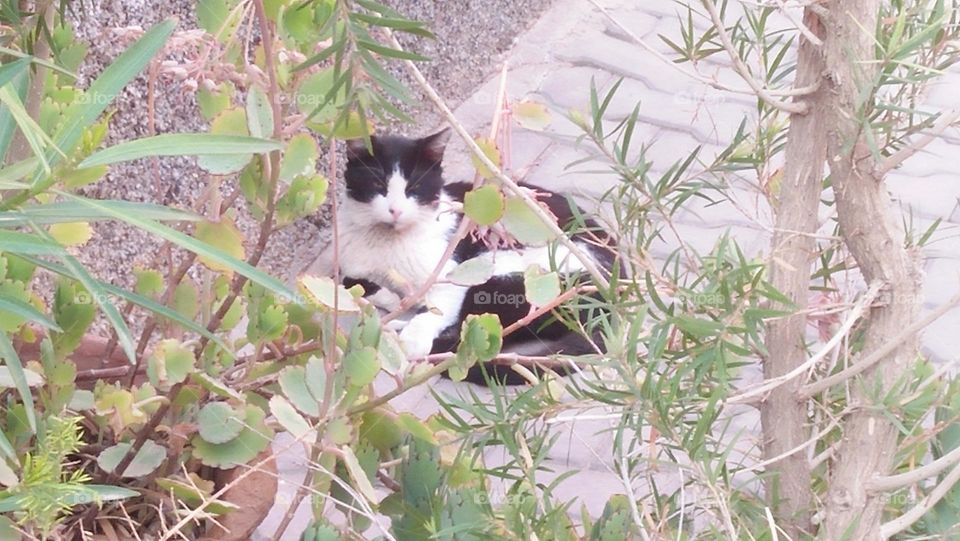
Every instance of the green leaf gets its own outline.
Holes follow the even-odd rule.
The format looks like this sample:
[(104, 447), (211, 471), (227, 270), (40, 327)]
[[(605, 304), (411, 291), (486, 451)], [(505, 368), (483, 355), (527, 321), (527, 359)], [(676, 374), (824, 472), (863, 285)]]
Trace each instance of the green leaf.
[(225, 402), (212, 402), (203, 406), (197, 414), (197, 422), (200, 436), (205, 441), (215, 444), (219, 444), (228, 442), (239, 436), (244, 427), (238, 413)]
[(529, 130), (537, 131), (541, 131), (550, 125), (551, 120), (549, 112), (544, 104), (528, 101), (523, 101), (516, 104), (512, 107), (513, 118), (515, 118), (520, 126)]
[(298, 176), (278, 201), (276, 207), (277, 215), (281, 222), (288, 223), (312, 213), (318, 209), (326, 199), (328, 187), (328, 181), (323, 175), (311, 175), (309, 176)]
[(247, 94), (246, 107), (246, 114), (249, 133), (255, 137), (269, 137), (273, 132), (273, 125), (274, 121), (272, 108), (269, 99), (263, 91), (256, 87), (251, 87)]
[(63, 253), (63, 248), (57, 243), (47, 239), (39, 238), (35, 235), (20, 232), (0, 231), (0, 251), (21, 254), (46, 255), (58, 255)]
[(9, 371), (18, 392), (24, 405), (24, 410), (27, 416), (27, 420), (32, 433), (36, 433), (37, 425), (33, 399), (22, 363), (9, 337), (6, 333), (0, 332), (0, 355)]
[(201, 114), (206, 121), (211, 121), (230, 106), (234, 88), (231, 83), (225, 82), (213, 91), (201, 86), (197, 94), (197, 99)]
[(554, 233), (521, 198), (510, 196), (507, 200), (502, 222), (507, 231), (523, 244), (530, 246), (542, 246), (556, 237)]
[(306, 372), (304, 368), (300, 366), (290, 366), (283, 369), (278, 378), (278, 382), (284, 395), (302, 412), (307, 415), (314, 417), (319, 416), (320, 410), (318, 398), (312, 393), (308, 387)]
[[(249, 163), (253, 156), (254, 152), (249, 152), (245, 154), (200, 154), (197, 161), (198, 166), (211, 173), (221, 175), (239, 172)], [(226, 136), (245, 137), (249, 136), (246, 114), (243, 108), (232, 108), (224, 111), (215, 118), (211, 124), (210, 133), (215, 135)]]
[[(242, 235), (229, 217), (224, 216), (217, 222), (206, 221), (198, 223), (194, 232), (194, 237), (208, 245), (213, 247), (238, 260), (244, 259), (245, 255)], [(216, 271), (231, 273), (233, 267), (215, 258), (210, 258), (201, 255), (197, 258), (209, 268)]]
[(296, 176), (315, 174), (316, 161), (319, 153), (315, 140), (308, 134), (298, 134), (291, 138), (284, 151), (280, 167), (279, 180), (289, 184)]
[[(61, 201), (59, 202), (26, 206), (14, 211), (6, 211), (0, 214), (0, 228), (24, 227), (33, 223), (40, 225), (69, 222), (114, 219), (114, 216), (92, 208), (88, 205), (72, 201)], [(162, 221), (196, 221), (202, 218), (190, 212), (154, 204), (112, 200), (97, 200), (97, 206), (108, 208), (115, 212), (131, 214), (141, 218)], [(83, 199), (78, 196), (73, 196), (77, 199)]]
[[(136, 364), (136, 354), (131, 333), (125, 321), (97, 280), (92, 277), (83, 265), (67, 252), (63, 251), (57, 255), (71, 275), (86, 288), (93, 300), (100, 308), (104, 316), (111, 324), (116, 331), (119, 343), (131, 364)], [(45, 231), (32, 224), (36, 234), (48, 242), (52, 240), (51, 236)]]
[(264, 423), (265, 413), (260, 409), (249, 404), (245, 408), (244, 428), (238, 436), (229, 442), (221, 444), (213, 444), (206, 441), (198, 435), (191, 439), (195, 457), (208, 466), (227, 469), (243, 464), (249, 463), (268, 447), (275, 433)]
[[(152, 473), (163, 463), (167, 456), (166, 448), (157, 444), (151, 440), (147, 439), (137, 453), (133, 460), (126, 468), (121, 476), (129, 478), (138, 478), (146, 476)], [(132, 447), (130, 443), (123, 442), (109, 447), (101, 452), (97, 459), (98, 466), (107, 473), (113, 473), (116, 468)]]
[(486, 185), (466, 193), (464, 199), (464, 212), (467, 216), (478, 224), (483, 226), (490, 225), (496, 222), (503, 216), (505, 208), (505, 200), (503, 195), (497, 187), (490, 185)]
[(356, 387), (361, 387), (370, 384), (375, 378), (380, 369), (380, 365), (376, 349), (368, 346), (348, 352), (343, 361), (345, 373), (350, 384)]
[(330, 308), (335, 308), (340, 311), (357, 312), (359, 308), (353, 296), (342, 286), (334, 283), (332, 279), (328, 277), (322, 277), (305, 275), (300, 278), (300, 284), (303, 291), (315, 302)]
[(283, 428), (292, 434), (295, 438), (299, 439), (305, 436), (310, 432), (311, 428), (309, 424), (296, 410), (293, 405), (283, 397), (279, 395), (274, 395), (269, 402), (271, 412)]
[(103, 206), (97, 201), (79, 198), (70, 194), (63, 194), (104, 213), (131, 224), (172, 242), (177, 245), (205, 257), (209, 260), (221, 264), (263, 286), (281, 296), (294, 299), (295, 294), (281, 282), (244, 262), (200, 241), (173, 229), (149, 220), (143, 219), (132, 213), (120, 212), (108, 206)]
[(559, 275), (555, 272), (544, 273), (538, 266), (533, 265), (524, 272), (524, 282), (526, 299), (531, 304), (538, 307), (547, 305), (560, 295), (560, 284)]
[(463, 323), (461, 329), (461, 341), (458, 347), (456, 355), (457, 364), (449, 370), (450, 377), (455, 381), (459, 381), (465, 378), (470, 367), (479, 362), (485, 362), (492, 359), (499, 353), (502, 346), (502, 328), (498, 316), (491, 314), (484, 314), (480, 315), (469, 315)]
[[(487, 158), (495, 165), (499, 168), (502, 166), (500, 150), (498, 148), (495, 141), (489, 138), (484, 137), (476, 139), (476, 143)], [(471, 154), (471, 159), (478, 174), (485, 179), (489, 179), (494, 177), (494, 171), (490, 170), (476, 155)]]
[(493, 275), (495, 269), (493, 263), (489, 257), (479, 256), (463, 262), (446, 274), (445, 279), (455, 284), (463, 286), (470, 286), (479, 285), (487, 282)]
[(4, 86), (24, 72), (30, 64), (32, 57), (25, 57), (1, 66), (0, 67), (0, 87)]
[[(95, 123), (97, 119), (125, 86), (144, 69), (157, 52), (163, 47), (176, 25), (176, 19), (169, 19), (152, 27), (103, 70), (100, 75), (87, 89), (83, 101), (70, 107), (66, 112), (62, 123), (54, 139), (56, 147), (66, 153), (72, 152), (87, 127)], [(61, 158), (58, 151), (48, 151), (46, 157), (52, 165)], [(35, 175), (35, 182), (40, 179), (41, 173)]]
[(348, 446), (341, 447), (341, 457), (346, 468), (353, 482), (353, 486), (359, 491), (361, 495), (371, 503), (377, 503), (377, 498), (376, 493), (369, 479), (360, 464), (352, 448)]
[(147, 373), (152, 384), (157, 387), (168, 388), (185, 380), (195, 368), (195, 357), (193, 352), (190, 348), (183, 345), (178, 339), (166, 339), (157, 344), (148, 362)]
[(365, 39), (359, 39), (355, 41), (359, 47), (388, 58), (393, 58), (402, 60), (423, 61), (427, 61), (430, 59), (423, 56), (412, 52), (390, 48)]
[(10, 317), (2, 314), (14, 314), (23, 320), (35, 322), (48, 329), (59, 331), (63, 330), (56, 323), (46, 315), (39, 311), (30, 304), (6, 294), (0, 288), (0, 320)]
[(110, 164), (157, 156), (246, 156), (248, 160), (250, 154), (263, 153), (282, 149), (282, 144), (272, 140), (242, 135), (222, 135), (214, 133), (185, 133), (183, 134), (165, 134), (133, 140), (121, 143), (95, 153), (78, 164), (82, 168)]

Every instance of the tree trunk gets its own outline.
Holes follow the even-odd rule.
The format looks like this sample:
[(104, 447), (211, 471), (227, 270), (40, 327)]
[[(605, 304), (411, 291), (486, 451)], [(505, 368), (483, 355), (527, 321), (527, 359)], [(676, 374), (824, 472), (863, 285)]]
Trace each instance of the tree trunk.
[[(825, 168), (827, 141), (823, 131), (827, 121), (826, 92), (822, 89), (803, 98), (810, 106), (806, 115), (795, 115), (791, 120), (785, 152), (785, 162), (776, 218), (776, 228), (772, 243), (771, 284), (794, 303), (793, 310), (801, 312), (806, 308), (809, 292), (811, 262), (814, 256), (818, 211)], [(769, 466), (765, 488), (779, 525), (794, 539), (801, 539), (810, 532), (813, 496), (811, 488), (809, 463), (805, 452), (795, 452)], [(810, 437), (807, 406), (795, 396), (801, 380), (795, 379), (772, 391), (761, 407), (765, 459), (781, 456), (796, 448)], [(765, 379), (772, 379), (787, 373), (806, 361), (807, 355), (804, 342), (806, 316), (801, 313), (785, 318), (776, 319), (768, 325), (766, 339), (768, 355), (763, 364)], [(812, 86), (821, 79), (824, 68), (823, 57), (818, 47), (802, 38), (799, 48), (795, 87)], [(808, 7), (803, 15), (806, 25), (819, 35), (822, 28), (816, 15)]]
[[(915, 320), (920, 308), (920, 270), (904, 244), (904, 236), (887, 191), (876, 169), (877, 165), (864, 136), (864, 107), (870, 105), (879, 65), (875, 62), (874, 31), (881, 5), (879, 0), (835, 0), (825, 4), (830, 14), (824, 21), (826, 29), (823, 49), (826, 66), (825, 81), (830, 122), (828, 134), (828, 158), (842, 236), (867, 282), (882, 281), (884, 289), (879, 302), (869, 311), (862, 355), (868, 355)], [(873, 367), (863, 372), (858, 383), (851, 385), (851, 406), (860, 406), (843, 421), (843, 435), (832, 463), (821, 538), (828, 540), (879, 540), (883, 505), (883, 495), (868, 493), (864, 483), (873, 476), (887, 474), (897, 445), (897, 430), (883, 415), (884, 408), (872, 408), (895, 381), (909, 371), (917, 351), (916, 337), (906, 341)]]

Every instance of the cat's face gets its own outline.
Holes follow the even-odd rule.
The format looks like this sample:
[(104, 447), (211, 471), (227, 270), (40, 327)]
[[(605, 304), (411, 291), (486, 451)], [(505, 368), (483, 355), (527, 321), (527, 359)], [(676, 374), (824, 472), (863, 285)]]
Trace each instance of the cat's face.
[(377, 225), (386, 226), (401, 231), (435, 217), (444, 181), (442, 177), (441, 160), (446, 143), (449, 138), (449, 129), (420, 139), (413, 139), (395, 136), (371, 136), (372, 154), (361, 140), (348, 141), (348, 162), (344, 173), (348, 197), (353, 201), (350, 211), (361, 215), (353, 218), (361, 218), (371, 226)]

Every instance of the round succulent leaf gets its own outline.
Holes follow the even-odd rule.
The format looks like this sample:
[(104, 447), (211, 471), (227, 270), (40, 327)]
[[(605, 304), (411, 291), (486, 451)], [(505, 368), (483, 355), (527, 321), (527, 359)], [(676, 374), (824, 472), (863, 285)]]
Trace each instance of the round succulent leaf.
[(175, 339), (168, 339), (160, 342), (154, 350), (148, 361), (147, 371), (148, 377), (154, 386), (165, 388), (183, 381), (195, 370), (195, 357), (191, 350)]
[(409, 362), (403, 350), (396, 333), (392, 332), (384, 332), (381, 336), (378, 350), (381, 367), (387, 373), (393, 375), (398, 375), (404, 372), (409, 364)]
[(323, 400), (326, 392), (327, 378), (326, 368), (323, 360), (315, 356), (311, 356), (308, 360), (304, 368), (307, 388), (317, 403)]
[(282, 156), (279, 174), (279, 179), (288, 184), (300, 175), (311, 175), (315, 173), (316, 162), (319, 152), (316, 142), (309, 134), (299, 134), (291, 138), (286, 147)]
[(197, 414), (197, 420), (200, 437), (208, 442), (216, 444), (225, 443), (239, 436), (244, 427), (238, 413), (231, 406), (224, 402), (212, 402), (203, 406)]
[[(250, 162), (254, 154), (227, 154), (223, 155), (202, 155), (198, 156), (197, 162), (200, 167), (212, 174), (224, 175), (239, 172)], [(223, 111), (212, 121), (209, 133), (220, 135), (249, 135), (246, 113), (243, 109), (234, 107)]]
[(333, 444), (340, 445), (345, 445), (354, 441), (355, 429), (349, 418), (345, 416), (341, 416), (330, 420), (327, 425), (325, 435)]
[(269, 100), (265, 93), (254, 85), (247, 92), (245, 108), (247, 120), (247, 126), (251, 136), (263, 138), (270, 138), (273, 133), (273, 111)]
[(216, 444), (205, 441), (199, 434), (192, 439), (193, 455), (205, 465), (225, 469), (231, 468), (241, 464), (247, 464), (268, 447), (274, 436), (273, 431), (264, 423), (265, 415), (264, 410), (248, 404), (245, 408), (244, 428), (238, 436), (226, 443)]
[(134, 274), (136, 278), (135, 292), (141, 295), (152, 297), (157, 295), (162, 292), (165, 284), (163, 275), (158, 271), (154, 269), (134, 269)]
[(361, 387), (370, 384), (375, 378), (380, 369), (380, 365), (377, 352), (374, 348), (368, 346), (348, 352), (343, 361), (343, 364), (346, 376), (350, 384), (356, 387)]
[(492, 261), (489, 257), (481, 256), (467, 260), (461, 263), (451, 270), (445, 277), (448, 281), (461, 286), (472, 286), (486, 283), (493, 276), (495, 268)]
[(505, 209), (501, 222), (510, 234), (520, 242), (529, 246), (542, 246), (556, 237), (554, 233), (523, 200), (517, 197), (512, 196), (507, 198)]
[[(243, 244), (243, 236), (230, 217), (222, 217), (218, 222), (202, 221), (196, 224), (194, 237), (203, 242), (219, 249), (229, 255), (241, 260), (245, 258), (245, 250)], [(232, 273), (232, 269), (226, 265), (213, 261), (209, 258), (201, 255), (197, 258), (210, 269), (227, 273)]]
[(54, 224), (50, 226), (49, 232), (52, 237), (61, 244), (65, 246), (80, 246), (89, 241), (93, 234), (92, 227), (86, 222), (64, 222)]
[(332, 279), (328, 277), (305, 275), (300, 278), (300, 284), (301, 288), (314, 302), (332, 309), (335, 308), (339, 311), (344, 312), (355, 312), (360, 310), (354, 298), (347, 290), (340, 285), (334, 283)]
[(196, 372), (191, 375), (191, 381), (197, 384), (204, 389), (212, 394), (222, 398), (233, 399), (239, 401), (243, 400), (242, 396), (223, 382), (203, 372)]
[(197, 100), (201, 114), (205, 120), (210, 121), (214, 119), (231, 105), (231, 100), (234, 88), (232, 84), (228, 82), (224, 82), (218, 87), (212, 90), (202, 86), (197, 93)]
[(561, 292), (559, 276), (557, 272), (544, 272), (538, 265), (531, 265), (524, 273), (524, 283), (526, 300), (531, 304), (538, 307), (547, 305), (559, 296)]
[(341, 458), (350, 476), (353, 481), (353, 485), (358, 491), (368, 502), (377, 503), (377, 495), (367, 475), (361, 466), (356, 454), (352, 448), (344, 445), (341, 449)]
[[(495, 165), (500, 168), (502, 164), (500, 151), (497, 146), (494, 140), (486, 137), (476, 138), (476, 143), (486, 157)], [(494, 177), (494, 172), (487, 167), (476, 155), (471, 154), (471, 158), (474, 166), (478, 174), (485, 179), (489, 179)]]
[(331, 100), (327, 101), (327, 97), (335, 82), (333, 66), (311, 74), (302, 81), (297, 91), (295, 102), (300, 112), (304, 114), (311, 115), (309, 119), (310, 123), (323, 123), (331, 121), (335, 118), (337, 112), (345, 100), (345, 86), (341, 88)]
[(520, 126), (526, 129), (534, 131), (542, 131), (551, 124), (551, 119), (549, 111), (544, 104), (527, 100), (525, 100), (513, 105), (512, 110), (512, 114)]
[(287, 399), (279, 395), (275, 395), (269, 399), (270, 410), (281, 426), (297, 439), (304, 437), (312, 430), (309, 424)]
[(490, 225), (496, 222), (503, 216), (505, 208), (505, 200), (504, 196), (498, 187), (488, 184), (467, 192), (464, 197), (464, 213), (471, 219), (480, 225)]
[(320, 415), (320, 410), (318, 401), (308, 388), (306, 375), (304, 367), (298, 366), (290, 366), (283, 369), (277, 379), (283, 393), (298, 410), (309, 416), (316, 417)]
[(178, 284), (175, 289), (171, 301), (171, 306), (174, 310), (185, 318), (189, 319), (193, 319), (199, 311), (199, 295), (196, 287), (190, 278), (186, 278)]
[(397, 416), (397, 422), (401, 429), (416, 439), (426, 442), (432, 445), (436, 445), (438, 441), (433, 431), (422, 421), (411, 413), (405, 412)]
[(366, 411), (362, 416), (359, 431), (359, 439), (368, 442), (382, 452), (386, 452), (398, 445), (402, 442), (404, 433), (395, 416), (380, 408)]
[[(167, 455), (166, 448), (148, 439), (138, 451), (132, 461), (125, 469), (121, 476), (129, 478), (138, 478), (146, 476), (154, 472), (164, 461)], [(107, 473), (112, 473), (133, 446), (129, 443), (125, 442), (114, 445), (103, 450), (99, 455), (97, 459), (98, 466)]]

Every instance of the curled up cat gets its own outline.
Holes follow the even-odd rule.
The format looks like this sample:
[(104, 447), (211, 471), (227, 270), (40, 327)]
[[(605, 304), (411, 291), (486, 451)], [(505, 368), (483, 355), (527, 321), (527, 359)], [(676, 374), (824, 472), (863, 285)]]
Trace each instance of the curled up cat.
[[(347, 196), (338, 209), (339, 263), (344, 285), (362, 284), (367, 299), (384, 310), (396, 310), (405, 295), (425, 284), (443, 255), (463, 216), (455, 209), (473, 185), (466, 182), (445, 183), (442, 173), (442, 158), (449, 135), (449, 129), (418, 139), (385, 135), (372, 137), (369, 150), (363, 140), (348, 141), (348, 162), (344, 173)], [(561, 246), (530, 247), (519, 245), (491, 249), (481, 240), (468, 234), (457, 247), (409, 320), (398, 329), (401, 343), (409, 359), (420, 359), (429, 354), (456, 350), (462, 321), (470, 314), (496, 313), (504, 328), (530, 314), (531, 308), (524, 298), (523, 272), (532, 265), (566, 274), (584, 271), (581, 261)], [(547, 313), (504, 339), (503, 351), (529, 356), (600, 353), (591, 342)], [(444, 281), (444, 276), (461, 262), (477, 257), (488, 258), (493, 263), (494, 275), (484, 284), (468, 287)], [(536, 192), (538, 199), (550, 209), (563, 229), (574, 220), (574, 209), (566, 197), (529, 185), (522, 186)], [(570, 238), (602, 268), (611, 269), (615, 253), (610, 246), (575, 235)], [(474, 367), (466, 379), (484, 384), (484, 369), (504, 383), (521, 383), (526, 381), (511, 369)], [(584, 224), (588, 230), (600, 231), (596, 224), (587, 219)]]

